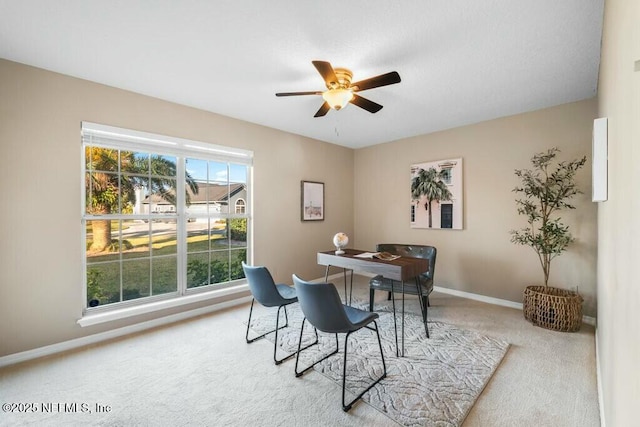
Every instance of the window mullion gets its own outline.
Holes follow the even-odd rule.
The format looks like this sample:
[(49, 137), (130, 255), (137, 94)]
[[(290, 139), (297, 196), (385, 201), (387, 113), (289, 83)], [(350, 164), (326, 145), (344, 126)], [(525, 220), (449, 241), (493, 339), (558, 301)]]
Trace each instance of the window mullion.
[(176, 159), (176, 193), (177, 191), (176, 199), (177, 207), (176, 205), (177, 218), (176, 222), (177, 230), (177, 278), (178, 292), (181, 296), (185, 294), (187, 287), (186, 273), (187, 273), (186, 265), (187, 261), (187, 233), (186, 226), (187, 222), (186, 213), (186, 168), (185, 164), (186, 160), (184, 156), (178, 156)]

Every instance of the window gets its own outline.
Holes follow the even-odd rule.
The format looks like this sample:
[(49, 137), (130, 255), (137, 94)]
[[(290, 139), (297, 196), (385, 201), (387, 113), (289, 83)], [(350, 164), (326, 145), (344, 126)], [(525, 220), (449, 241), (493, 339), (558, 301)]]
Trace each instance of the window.
[[(177, 298), (191, 293), (231, 286), (244, 277), (241, 262), (246, 260), (250, 248), (247, 233), (250, 217), (245, 200), (249, 200), (252, 152), (88, 123), (82, 123), (83, 176), (83, 199), (82, 226), (85, 248), (84, 258), (87, 311), (141, 304), (167, 298)], [(233, 198), (236, 207), (231, 213), (228, 206)], [(243, 202), (241, 211), (237, 209), (239, 199)]]
[(244, 199), (239, 199), (236, 201), (235, 208), (235, 213), (238, 214), (244, 214), (245, 212), (245, 203)]
[(449, 203), (444, 203), (440, 205), (441, 219), (441, 228), (447, 228), (451, 229), (453, 224), (453, 204)]
[(442, 168), (441, 172), (442, 180), (445, 184), (450, 185), (452, 184), (452, 168), (450, 167), (444, 167), (446, 168)]

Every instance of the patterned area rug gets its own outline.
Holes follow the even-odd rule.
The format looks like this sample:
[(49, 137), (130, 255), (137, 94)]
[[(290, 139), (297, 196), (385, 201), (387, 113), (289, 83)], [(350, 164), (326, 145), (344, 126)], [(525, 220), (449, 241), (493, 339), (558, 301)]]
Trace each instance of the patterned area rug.
[[(444, 427), (461, 425), (473, 405), (504, 357), (510, 345), (506, 342), (439, 322), (428, 322), (430, 338), (427, 339), (420, 316), (405, 313), (405, 357), (397, 358), (392, 312), (379, 311), (380, 317), (378, 323), (387, 369), (387, 377), (363, 396), (362, 400), (403, 426), (439, 426)], [(347, 393), (346, 399), (352, 398), (383, 373), (376, 333), (365, 328), (349, 336), (347, 368), (347, 390), (355, 393), (351, 396)], [(288, 307), (289, 327), (278, 331), (279, 346), (282, 352), (291, 353), (297, 350), (302, 314), (297, 303)], [(336, 345), (336, 336), (319, 332), (319, 344), (303, 351), (300, 357), (299, 371), (332, 351)], [(337, 337), (341, 351), (313, 368), (335, 382), (341, 388), (344, 340), (345, 335), (341, 334)], [(252, 319), (251, 329), (258, 335), (274, 328), (276, 309), (273, 314)], [(302, 346), (315, 340), (312, 327), (306, 321)], [(352, 305), (365, 309), (368, 304), (360, 302)], [(336, 405), (340, 404), (340, 391), (336, 391)], [(398, 316), (398, 334), (400, 335), (400, 316)], [(273, 342), (274, 334), (270, 334), (266, 337)], [(295, 356), (286, 364), (295, 364)], [(281, 312), (281, 326), (285, 320)]]

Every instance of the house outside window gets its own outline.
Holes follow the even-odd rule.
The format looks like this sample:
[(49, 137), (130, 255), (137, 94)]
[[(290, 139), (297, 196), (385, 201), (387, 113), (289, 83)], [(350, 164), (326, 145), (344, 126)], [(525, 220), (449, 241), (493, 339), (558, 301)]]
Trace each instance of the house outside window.
[[(235, 286), (244, 276), (240, 262), (247, 260), (251, 245), (248, 236), (250, 216), (247, 204), (252, 160), (252, 152), (88, 123), (82, 124), (83, 179), (83, 195), (82, 230), (85, 250), (83, 263), (85, 274), (86, 312), (147, 303), (161, 299), (179, 298), (192, 293)], [(228, 205), (242, 199), (246, 207), (240, 212), (236, 209), (230, 212)]]

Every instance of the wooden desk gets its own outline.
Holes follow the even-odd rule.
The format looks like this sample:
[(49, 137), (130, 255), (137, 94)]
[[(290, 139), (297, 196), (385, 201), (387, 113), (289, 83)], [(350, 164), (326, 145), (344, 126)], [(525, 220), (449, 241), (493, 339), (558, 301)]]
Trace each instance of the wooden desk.
[[(391, 280), (401, 282), (402, 304), (402, 357), (404, 354), (404, 281), (415, 279), (418, 292), (421, 292), (421, 286), (419, 280), (419, 275), (428, 271), (429, 267), (428, 259), (403, 257), (390, 261), (385, 261), (374, 258), (359, 258), (354, 256), (366, 251), (351, 249), (345, 249), (345, 254), (340, 255), (336, 255), (334, 251), (317, 252), (317, 264), (326, 266), (325, 281), (327, 281), (330, 266), (340, 267), (344, 269), (345, 278), (345, 304), (346, 302), (346, 269), (351, 270), (351, 283), (353, 280), (353, 271), (357, 271), (379, 275)], [(392, 292), (393, 300), (394, 320), (394, 324), (396, 339), (396, 352), (399, 356), (397, 337), (397, 329), (395, 311), (395, 301), (394, 292)], [(419, 298), (423, 298), (420, 293)]]

